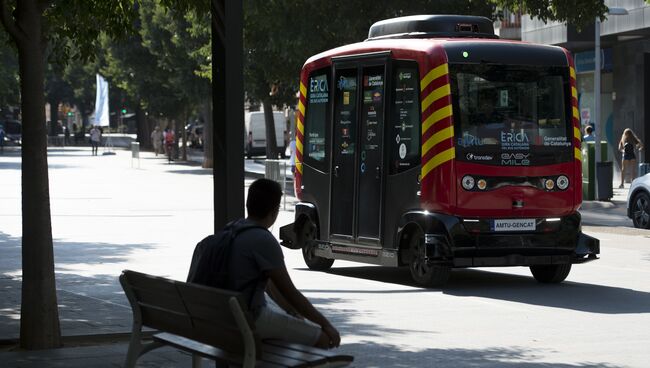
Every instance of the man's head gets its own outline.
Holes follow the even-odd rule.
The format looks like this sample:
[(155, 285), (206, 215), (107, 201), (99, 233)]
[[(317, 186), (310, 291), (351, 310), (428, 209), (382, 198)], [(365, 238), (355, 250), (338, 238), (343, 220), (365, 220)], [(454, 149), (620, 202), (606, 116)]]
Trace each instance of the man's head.
[(585, 129), (585, 133), (588, 135), (591, 135), (593, 131), (593, 127), (589, 125), (587, 125)]
[(272, 220), (269, 226), (274, 222), (278, 212), (281, 199), (283, 193), (280, 184), (275, 181), (267, 179), (256, 179), (249, 188), (246, 204), (249, 217), (258, 220), (268, 218)]

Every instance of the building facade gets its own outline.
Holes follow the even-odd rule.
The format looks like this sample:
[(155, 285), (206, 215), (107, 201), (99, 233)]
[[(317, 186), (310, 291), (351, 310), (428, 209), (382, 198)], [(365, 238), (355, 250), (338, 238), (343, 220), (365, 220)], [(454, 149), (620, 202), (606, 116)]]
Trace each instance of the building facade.
[[(599, 117), (594, 116), (594, 104), (595, 28), (594, 24), (578, 29), (570, 24), (555, 22), (544, 23), (527, 15), (522, 15), (520, 21), (497, 22), (496, 27), (503, 34), (509, 36), (504, 38), (517, 39), (517, 32), (522, 41), (562, 46), (572, 52), (576, 64), (577, 84), (580, 114), (582, 124), (601, 125), (601, 139), (608, 141), (608, 160), (614, 161), (619, 168), (621, 156), (618, 150), (618, 143), (625, 128), (631, 128), (647, 146), (650, 142), (650, 6), (643, 0), (605, 0), (605, 4), (611, 8), (621, 8), (627, 11), (627, 15), (607, 15), (608, 19), (602, 22), (600, 26), (601, 60), (601, 92), (600, 99), (601, 113)], [(641, 150), (638, 162), (650, 162), (650, 157)]]

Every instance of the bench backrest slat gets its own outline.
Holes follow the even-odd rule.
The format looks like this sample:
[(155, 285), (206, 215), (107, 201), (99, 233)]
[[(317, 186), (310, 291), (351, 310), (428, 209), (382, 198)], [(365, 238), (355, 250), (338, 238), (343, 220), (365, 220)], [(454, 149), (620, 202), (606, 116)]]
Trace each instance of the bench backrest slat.
[[(239, 293), (193, 284), (186, 283), (127, 270), (123, 272), (123, 277), (131, 290), (141, 314), (143, 325), (152, 328), (182, 336), (241, 355), (244, 351), (244, 343), (238, 326), (230, 308), (229, 301), (233, 296), (238, 299), (243, 307)], [(254, 326), (250, 318), (246, 312), (249, 326)]]

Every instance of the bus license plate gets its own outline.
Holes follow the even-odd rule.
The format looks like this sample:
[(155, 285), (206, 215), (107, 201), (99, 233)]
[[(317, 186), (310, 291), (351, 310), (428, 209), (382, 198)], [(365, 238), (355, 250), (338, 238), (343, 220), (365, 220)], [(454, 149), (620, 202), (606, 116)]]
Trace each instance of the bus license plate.
[(501, 232), (524, 231), (534, 231), (536, 228), (536, 223), (535, 219), (494, 219), (491, 224), (491, 231), (496, 232)]

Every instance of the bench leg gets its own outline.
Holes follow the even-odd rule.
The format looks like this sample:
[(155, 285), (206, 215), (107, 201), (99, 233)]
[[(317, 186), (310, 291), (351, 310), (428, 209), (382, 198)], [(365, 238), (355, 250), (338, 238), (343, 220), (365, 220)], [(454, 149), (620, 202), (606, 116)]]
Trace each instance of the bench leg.
[(142, 344), (141, 339), (141, 334), (138, 330), (138, 332), (133, 332), (131, 338), (128, 349), (127, 354), (124, 365), (125, 368), (134, 368), (139, 357), (147, 352), (162, 346), (164, 345), (156, 341), (144, 344)]

